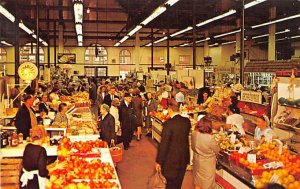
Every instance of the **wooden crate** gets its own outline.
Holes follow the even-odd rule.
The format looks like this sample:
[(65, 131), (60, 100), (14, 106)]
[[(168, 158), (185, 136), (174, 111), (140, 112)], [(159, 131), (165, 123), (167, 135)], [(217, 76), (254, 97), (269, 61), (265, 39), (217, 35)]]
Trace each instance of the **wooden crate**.
[(22, 165), (22, 159), (14, 158), (8, 158), (6, 159), (1, 159), (0, 162), (0, 177), (1, 177), (0, 181), (1, 189), (18, 189), (20, 181), (19, 182)]

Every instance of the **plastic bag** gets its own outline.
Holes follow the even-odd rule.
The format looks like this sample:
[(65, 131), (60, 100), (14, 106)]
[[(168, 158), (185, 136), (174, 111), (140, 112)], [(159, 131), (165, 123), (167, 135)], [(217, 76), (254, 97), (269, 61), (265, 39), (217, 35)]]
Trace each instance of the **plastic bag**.
[(166, 179), (162, 174), (160, 171), (155, 171), (155, 172), (152, 176), (151, 175), (148, 179), (147, 189), (165, 189), (166, 187), (166, 183), (167, 183)]

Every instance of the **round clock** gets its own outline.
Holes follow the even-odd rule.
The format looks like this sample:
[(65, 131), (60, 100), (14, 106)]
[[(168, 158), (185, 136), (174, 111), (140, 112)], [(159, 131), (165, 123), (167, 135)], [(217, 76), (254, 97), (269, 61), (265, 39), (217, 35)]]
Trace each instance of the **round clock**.
[(38, 69), (36, 65), (30, 62), (25, 62), (19, 66), (18, 71), (19, 77), (24, 80), (25, 80), (26, 83), (29, 83), (37, 77), (38, 73)]

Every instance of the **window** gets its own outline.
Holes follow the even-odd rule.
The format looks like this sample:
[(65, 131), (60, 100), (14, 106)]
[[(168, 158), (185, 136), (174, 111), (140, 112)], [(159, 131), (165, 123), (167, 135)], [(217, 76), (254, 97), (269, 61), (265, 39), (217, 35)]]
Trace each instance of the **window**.
[(84, 60), (86, 64), (107, 64), (107, 52), (105, 48), (97, 44), (98, 45), (94, 44), (92, 45), (86, 49), (85, 54), (85, 60)]
[(131, 55), (129, 50), (121, 50), (119, 56), (120, 60), (120, 64), (130, 64), (131, 62)]
[(6, 62), (7, 54), (5, 49), (4, 48), (0, 48), (0, 61), (1, 63)]
[(106, 77), (107, 75), (107, 67), (102, 67), (96, 66), (98, 67), (89, 66), (85, 66), (84, 69), (85, 69), (85, 73), (86, 77), (104, 77), (102, 76)]
[[(26, 62), (31, 62), (36, 63), (36, 44), (34, 43), (27, 43), (26, 45), (20, 48), (20, 61), (21, 63)], [(44, 63), (44, 52), (42, 48), (40, 46), (39, 49), (39, 59), (40, 63)]]
[(93, 67), (86, 67), (84, 68), (85, 70), (85, 76), (88, 77), (95, 77), (95, 68)]

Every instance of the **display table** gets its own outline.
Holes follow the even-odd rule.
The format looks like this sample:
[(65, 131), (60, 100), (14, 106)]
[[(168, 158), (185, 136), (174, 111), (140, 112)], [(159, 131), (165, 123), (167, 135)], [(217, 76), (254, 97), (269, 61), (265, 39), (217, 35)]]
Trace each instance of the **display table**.
[[(62, 132), (63, 132), (63, 135), (66, 136), (66, 128), (51, 128), (53, 127), (49, 128), (45, 127), (45, 130), (48, 132), (50, 132), (50, 138), (51, 136), (51, 132), (55, 131)], [(1, 127), (1, 130), (12, 130), (12, 131), (16, 130), (16, 127), (12, 126), (5, 126)]]

